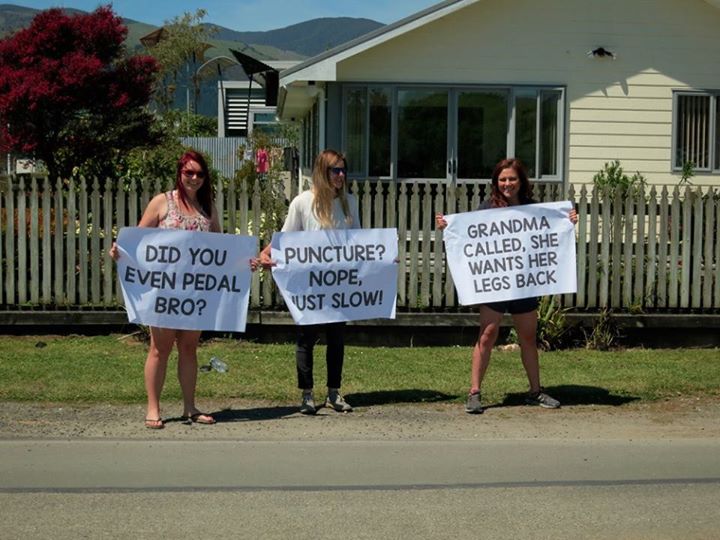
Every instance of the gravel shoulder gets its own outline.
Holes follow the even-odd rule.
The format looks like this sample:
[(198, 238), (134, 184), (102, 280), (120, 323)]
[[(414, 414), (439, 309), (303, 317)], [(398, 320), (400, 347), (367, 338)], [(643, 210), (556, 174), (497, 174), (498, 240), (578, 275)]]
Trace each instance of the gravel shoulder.
[(648, 403), (632, 403), (619, 406), (599, 405), (580, 405), (551, 410), (522, 406), (490, 408), (480, 415), (466, 415), (461, 404), (410, 404), (361, 407), (350, 413), (338, 413), (322, 408), (314, 418), (298, 414), (295, 404), (234, 400), (230, 402), (202, 402), (201, 407), (214, 413), (218, 423), (212, 427), (185, 423), (179, 418), (181, 403), (165, 403), (166, 428), (161, 430), (146, 430), (143, 425), (144, 409), (143, 405), (91, 405), (6, 402), (0, 404), (0, 439), (117, 439), (279, 441), (346, 440), (459, 440), (536, 439), (574, 440), (631, 439), (700, 439), (720, 437), (720, 399), (716, 398), (680, 398)]

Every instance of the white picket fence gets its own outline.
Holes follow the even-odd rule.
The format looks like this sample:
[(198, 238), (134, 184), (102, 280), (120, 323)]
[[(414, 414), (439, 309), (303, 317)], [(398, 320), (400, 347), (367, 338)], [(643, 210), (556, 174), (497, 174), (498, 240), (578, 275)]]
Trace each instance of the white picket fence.
[[(578, 192), (571, 186), (566, 194), (559, 185), (536, 186), (536, 197), (543, 201), (572, 199), (578, 207), (578, 293), (561, 297), (562, 305), (592, 312), (604, 307), (627, 312), (710, 313), (720, 309), (720, 191), (716, 188), (658, 188), (613, 197), (582, 186)], [(5, 179), (0, 195), (0, 308), (13, 310), (116, 309), (123, 304), (113, 262), (106, 255), (119, 228), (136, 224), (150, 197), (170, 187), (156, 181), (119, 185), (113, 181), (57, 180), (21, 176)], [(453, 185), (422, 183), (353, 182), (352, 188), (360, 200), (363, 227), (397, 227), (399, 233), (400, 273), (398, 287), (398, 308), (405, 311), (459, 311), (454, 286), (446, 266), (441, 233), (434, 230), (433, 214), (462, 212), (476, 208), (486, 195), (486, 184)], [(260, 184), (250, 187), (219, 182), (216, 188), (216, 203), (224, 232), (260, 235), (260, 225), (266, 218)], [(251, 307), (266, 309), (283, 308), (270, 277), (259, 273), (252, 278)], [(283, 216), (274, 216), (280, 224)]]

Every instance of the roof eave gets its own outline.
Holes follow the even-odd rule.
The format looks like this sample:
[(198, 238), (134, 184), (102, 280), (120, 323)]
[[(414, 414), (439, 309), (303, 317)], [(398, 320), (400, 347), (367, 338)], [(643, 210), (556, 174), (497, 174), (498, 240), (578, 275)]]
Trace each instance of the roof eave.
[(445, 1), (429, 7), (410, 16), (385, 26), (313, 57), (281, 73), (280, 86), (288, 87), (297, 81), (337, 81), (337, 64), (344, 60), (396, 37), (474, 3), (480, 0), (445, 0)]

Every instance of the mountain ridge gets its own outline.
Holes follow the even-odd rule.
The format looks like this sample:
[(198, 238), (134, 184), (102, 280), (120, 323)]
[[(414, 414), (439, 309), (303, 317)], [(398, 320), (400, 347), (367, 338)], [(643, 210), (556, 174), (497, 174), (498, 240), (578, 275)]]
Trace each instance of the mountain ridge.
[[(218, 54), (225, 54), (229, 48), (243, 49), (248, 50), (260, 60), (300, 60), (313, 56), (382, 27), (382, 23), (367, 18), (337, 17), (322, 17), (267, 31), (239, 31), (211, 23), (201, 23), (206, 27), (218, 30), (209, 41)], [(35, 15), (43, 10), (10, 4), (0, 4), (0, 39), (28, 26)], [(128, 50), (136, 50), (142, 47), (139, 38), (160, 27), (139, 21), (123, 18), (123, 22), (129, 28), (126, 43)], [(74, 8), (60, 8), (68, 14), (88, 13)]]

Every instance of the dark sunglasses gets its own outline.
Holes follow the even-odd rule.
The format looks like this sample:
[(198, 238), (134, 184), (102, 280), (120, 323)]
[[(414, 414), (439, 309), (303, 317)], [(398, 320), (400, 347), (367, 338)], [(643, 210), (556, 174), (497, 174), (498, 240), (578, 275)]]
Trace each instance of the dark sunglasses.
[(340, 175), (341, 173), (346, 176), (347, 176), (347, 168), (345, 167), (329, 167), (328, 169), (332, 174), (336, 175)]
[(188, 178), (196, 178), (201, 179), (205, 177), (205, 175), (203, 171), (182, 170), (181, 173), (184, 176)]

